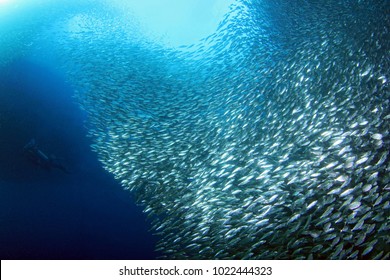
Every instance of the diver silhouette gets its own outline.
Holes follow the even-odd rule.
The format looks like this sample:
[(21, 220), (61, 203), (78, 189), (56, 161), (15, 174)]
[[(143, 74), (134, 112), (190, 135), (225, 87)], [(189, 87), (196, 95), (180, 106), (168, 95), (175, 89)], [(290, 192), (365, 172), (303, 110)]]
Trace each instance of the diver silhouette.
[(23, 152), (30, 161), (39, 166), (47, 170), (56, 169), (54, 168), (59, 169), (68, 174), (70, 173), (69, 171), (58, 158), (52, 155), (48, 156), (38, 148), (35, 139), (31, 139), (23, 148)]

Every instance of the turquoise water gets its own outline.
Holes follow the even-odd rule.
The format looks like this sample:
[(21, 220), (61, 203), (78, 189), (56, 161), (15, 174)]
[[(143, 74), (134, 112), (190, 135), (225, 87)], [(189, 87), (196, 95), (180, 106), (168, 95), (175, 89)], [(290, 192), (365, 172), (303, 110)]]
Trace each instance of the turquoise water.
[[(237, 259), (389, 259), (389, 124), (390, 114), (388, 82), (389, 22), (389, 1), (307, 1), (301, 0), (173, 1), (12, 1), (0, 3), (1, 15), (0, 63), (5, 77), (1, 123), (3, 142), (10, 143), (2, 160), (3, 185), (14, 184), (21, 178), (30, 183), (37, 179), (29, 162), (17, 159), (12, 170), (9, 162), (11, 148), (22, 147), (32, 137), (39, 138), (40, 147), (64, 158), (64, 165), (75, 167), (78, 178), (92, 180), (84, 194), (85, 200), (79, 205), (89, 205), (88, 195), (97, 194), (93, 187), (97, 182), (108, 190), (117, 189), (119, 198), (141, 216), (135, 221), (130, 221), (129, 214), (122, 216), (114, 201), (101, 208), (110, 210), (115, 226), (101, 222), (102, 230), (117, 228), (110, 236), (119, 243), (127, 244), (126, 250), (101, 251), (98, 257), (118, 255), (122, 258)], [(140, 224), (142, 229), (151, 228), (145, 245), (132, 246), (140, 236), (129, 232)], [(39, 169), (39, 178), (75, 178)], [(116, 180), (104, 183), (90, 174), (103, 174)], [(36, 73), (36, 67), (47, 69), (59, 78)], [(130, 227), (116, 238), (121, 223)], [(21, 71), (26, 65), (35, 65), (28, 74)], [(97, 166), (87, 176), (92, 161)], [(141, 256), (139, 248), (148, 248)], [(54, 87), (62, 82), (61, 90)], [(24, 257), (20, 252), (13, 257)]]

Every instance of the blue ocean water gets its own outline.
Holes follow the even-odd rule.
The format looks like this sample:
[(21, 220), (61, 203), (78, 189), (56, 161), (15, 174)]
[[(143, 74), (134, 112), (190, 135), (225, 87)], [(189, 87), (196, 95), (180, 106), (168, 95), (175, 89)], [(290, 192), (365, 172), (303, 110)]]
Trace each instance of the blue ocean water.
[[(104, 16), (104, 11), (98, 11), (101, 5), (107, 8), (106, 1), (50, 1), (9, 0), (0, 2), (0, 196), (0, 259), (154, 259), (160, 254), (155, 251), (157, 239), (150, 230), (150, 222), (129, 192), (123, 190), (113, 176), (103, 169), (91, 147), (92, 142), (87, 136), (86, 114), (73, 97), (76, 88), (67, 79), (67, 69), (58, 70), (58, 57), (53, 54), (57, 47), (40, 32), (56, 31), (56, 24), (73, 15), (88, 13)], [(165, 2), (150, 0), (125, 2), (112, 1), (108, 6), (120, 7), (128, 5), (145, 27), (141, 30), (148, 36), (160, 38), (175, 46), (193, 43), (215, 31), (216, 27), (231, 1), (211, 1)], [(63, 165), (69, 170), (69, 175), (59, 169), (46, 170), (27, 158), (22, 148), (34, 138), (39, 149), (47, 155), (58, 157)], [(192, 26), (195, 20), (199, 22), (195, 30)], [(77, 33), (77, 23), (73, 27)]]
[(5, 258), (81, 258), (272, 259), (390, 259), (390, 164), (389, 25), (389, 1), (359, 0), (230, 0), (82, 0), (2, 0), (0, 4), (0, 118), (1, 255)]
[[(135, 206), (134, 201), (100, 165), (95, 154), (91, 152), (84, 125), (85, 115), (71, 98), (72, 89), (54, 69), (34, 63), (25, 56), (0, 70), (0, 127), (1, 131), (0, 150), (0, 259), (148, 259), (157, 257), (154, 248), (156, 240), (149, 231), (149, 226), (140, 207)], [(23, 148), (33, 137), (36, 141), (42, 151), (59, 156), (70, 171), (69, 175), (58, 169), (46, 170), (30, 161), (23, 155)]]

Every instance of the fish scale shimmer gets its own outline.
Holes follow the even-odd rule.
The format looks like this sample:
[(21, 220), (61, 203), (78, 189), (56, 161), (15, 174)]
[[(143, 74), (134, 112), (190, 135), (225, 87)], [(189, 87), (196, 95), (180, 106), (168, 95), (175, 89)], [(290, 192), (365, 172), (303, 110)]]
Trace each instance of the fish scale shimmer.
[(96, 15), (84, 16), (84, 31), (74, 34), (68, 30), (54, 34), (69, 80), (76, 85), (78, 102), (88, 113), (89, 134), (101, 162), (137, 199), (152, 220), (153, 230), (160, 238), (157, 249), (163, 258), (190, 259), (390, 259), (389, 217), (390, 211), (389, 141), (390, 112), (389, 75), (389, 17), (387, 1), (241, 1), (233, 7), (215, 34), (194, 46), (171, 49), (141, 38), (121, 16), (100, 18), (98, 24), (94, 24)]

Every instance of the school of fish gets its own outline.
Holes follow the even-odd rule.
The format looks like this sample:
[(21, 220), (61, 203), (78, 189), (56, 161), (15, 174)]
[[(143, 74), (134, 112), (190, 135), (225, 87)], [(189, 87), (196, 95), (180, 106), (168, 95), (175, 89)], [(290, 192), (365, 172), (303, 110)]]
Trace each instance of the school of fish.
[(62, 20), (48, 36), (55, 42), (61, 64), (75, 90), (75, 98), (88, 115), (88, 131), (101, 163), (127, 189), (132, 192), (152, 222), (152, 231), (161, 238), (157, 248), (162, 258), (175, 259), (390, 259), (390, 154), (390, 111), (389, 74), (390, 15), (387, 1), (331, 0), (327, 1), (243, 0), (235, 3), (215, 33), (197, 44), (171, 49), (144, 37), (126, 12), (108, 8), (84, 11)]

